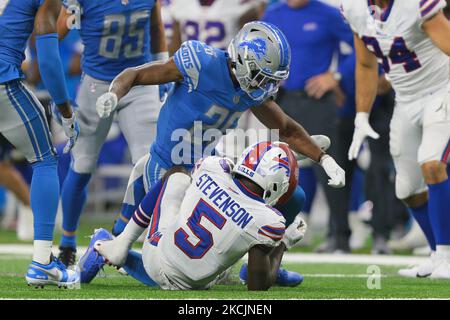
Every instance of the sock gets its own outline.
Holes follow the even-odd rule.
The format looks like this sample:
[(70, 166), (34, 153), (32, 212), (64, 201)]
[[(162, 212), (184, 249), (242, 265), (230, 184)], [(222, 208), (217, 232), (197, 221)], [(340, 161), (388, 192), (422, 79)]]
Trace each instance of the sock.
[(437, 246), (436, 251), (437, 255), (446, 254), (448, 248), (450, 248), (450, 208), (449, 204), (450, 194), (450, 180), (448, 179), (443, 182), (437, 184), (429, 185), (429, 200), (428, 204), (430, 221), (436, 242)]
[[(133, 214), (136, 210), (139, 203), (141, 203), (146, 194), (145, 195), (145, 190), (144, 186), (143, 177), (141, 176), (133, 182), (133, 204), (123, 202), (121, 210), (121, 214), (125, 219), (130, 220)], [(122, 233), (127, 224), (123, 219), (118, 218), (115, 223), (113, 229), (113, 234), (116, 236)]]
[(289, 226), (294, 220), (297, 215), (301, 212), (303, 212), (303, 208), (305, 203), (306, 198), (305, 193), (301, 187), (297, 186), (291, 198), (283, 205), (275, 206), (282, 213), (286, 220), (286, 226)]
[(34, 240), (33, 245), (33, 261), (34, 261), (43, 265), (46, 265), (50, 263), (50, 258), (52, 251), (52, 241), (42, 240)]
[(70, 236), (62, 235), (60, 245), (62, 247), (67, 247), (76, 248), (76, 239), (77, 239), (76, 235)]
[(414, 208), (407, 208), (410, 213), (418, 223), (425, 235), (427, 239), (429, 245), (432, 251), (436, 251), (436, 243), (432, 227), (430, 221), (430, 219), (428, 209), (429, 206), (427, 202), (426, 204), (420, 207)]
[(125, 239), (129, 243), (134, 243), (139, 237), (145, 229), (149, 226), (152, 215), (162, 190), (163, 185), (161, 180), (158, 180), (150, 189), (136, 210), (131, 219), (128, 223), (123, 231), (118, 238)]
[[(91, 174), (80, 174), (70, 169), (64, 182), (61, 195), (63, 215), (63, 230), (69, 232), (74, 232), (77, 230), (81, 213), (86, 201), (87, 195), (87, 186), (91, 177)], [(64, 237), (62, 237), (61, 246), (70, 246), (74, 248), (76, 247), (76, 238), (70, 240)]]
[(148, 286), (158, 286), (158, 284), (151, 279), (147, 273), (144, 267), (141, 254), (137, 252), (133, 251), (129, 251), (125, 264), (123, 267), (128, 274), (140, 282)]
[(306, 198), (303, 207), (302, 212), (306, 214), (310, 213), (317, 189), (317, 181), (312, 167), (309, 167), (300, 169), (299, 180), (299, 184), (304, 191)]
[(53, 238), (53, 234), (59, 199), (59, 182), (57, 174), (57, 162), (56, 158), (52, 158), (32, 164), (33, 172), (30, 193), (31, 208), (33, 212), (34, 226), (34, 247), (33, 260), (42, 264), (48, 264), (50, 258)]

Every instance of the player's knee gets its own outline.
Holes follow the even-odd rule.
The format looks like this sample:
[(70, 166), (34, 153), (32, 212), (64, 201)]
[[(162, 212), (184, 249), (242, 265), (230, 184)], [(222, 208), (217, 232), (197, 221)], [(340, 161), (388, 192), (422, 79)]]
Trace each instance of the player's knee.
[(424, 178), (427, 184), (434, 184), (442, 182), (448, 178), (446, 168), (446, 164), (443, 163), (439, 161), (429, 161), (431, 162), (424, 163), (422, 166), (422, 170)]
[(72, 168), (76, 173), (83, 174), (87, 174), (92, 173), (94, 172), (97, 165), (97, 163), (98, 157), (92, 157), (84, 156), (86, 157), (81, 157), (73, 158)]
[(408, 207), (413, 208), (417, 208), (422, 206), (426, 204), (428, 200), (428, 192), (423, 192), (416, 194), (402, 200)]

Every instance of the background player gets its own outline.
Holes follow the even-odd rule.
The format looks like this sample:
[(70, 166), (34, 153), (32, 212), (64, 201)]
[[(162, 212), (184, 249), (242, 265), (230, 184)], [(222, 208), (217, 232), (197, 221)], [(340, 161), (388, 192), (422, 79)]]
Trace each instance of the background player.
[(33, 168), (33, 175), (30, 193), (30, 202), (34, 217), (34, 237), (33, 260), (29, 267), (26, 277), (28, 284), (38, 286), (48, 285), (71, 286), (79, 280), (76, 273), (65, 268), (52, 254), (52, 241), (59, 196), (59, 183), (57, 173), (57, 161), (44, 109), (32, 92), (22, 84), (23, 75), (21, 68), (27, 41), (34, 29), (39, 66), (43, 81), (62, 114), (62, 122), (65, 133), (69, 139), (64, 152), (69, 151), (75, 144), (79, 131), (70, 105), (58, 48), (58, 38), (56, 32), (56, 20), (61, 4), (56, 0), (14, 0), (0, 3), (0, 74), (0, 129), (5, 138), (26, 156)]
[[(127, 141), (131, 154), (133, 164), (147, 153), (156, 133), (156, 122), (161, 105), (157, 86), (141, 86), (133, 88), (127, 96), (119, 104), (116, 112), (101, 120), (95, 111), (95, 102), (99, 96), (108, 91), (111, 82), (123, 69), (140, 65), (148, 62), (168, 59), (163, 26), (161, 21), (159, 0), (144, 0), (122, 1), (81, 0), (64, 2), (69, 9), (76, 8), (81, 12), (80, 23), (80, 35), (84, 45), (82, 68), (84, 73), (77, 99), (81, 133), (78, 144), (72, 151), (72, 164), (62, 188), (63, 232), (60, 247), (60, 258), (67, 266), (75, 264), (76, 242), (76, 232), (79, 223), (79, 219), (87, 198), (87, 185), (96, 167), (99, 153), (109, 131), (115, 115), (117, 114), (119, 126)], [(70, 10), (62, 8), (58, 22), (58, 32), (62, 38), (69, 30), (71, 15)]]
[(381, 63), (395, 90), (397, 102), (391, 124), (390, 146), (396, 169), (396, 193), (398, 198), (404, 201), (426, 235), (433, 252), (431, 260), (421, 266), (399, 271), (401, 275), (450, 279), (450, 208), (447, 203), (450, 196), (450, 184), (446, 170), (450, 147), (450, 101), (449, 84), (450, 26), (442, 11), (447, 2), (442, 0), (382, 1), (344, 0), (342, 3), (343, 13), (355, 33), (355, 43), (357, 55), (356, 81), (357, 85), (357, 112), (353, 142), (349, 151), (349, 158), (353, 159), (357, 157), (361, 145), (366, 137), (378, 139), (378, 135), (372, 128), (367, 120), (376, 95), (378, 74), (377, 59)]
[[(222, 273), (234, 264), (248, 252), (249, 256), (247, 283), (249, 290), (267, 290), (275, 283), (283, 253), (302, 239), (306, 230), (306, 226), (299, 216), (286, 230), (285, 220), (281, 214), (271, 206), (287, 191), (292, 168), (295, 158), (287, 145), (280, 143), (262, 142), (248, 148), (241, 156), (235, 167), (227, 158), (209, 157), (198, 162), (192, 174), (192, 179), (185, 173), (174, 173), (167, 178), (161, 191), (152, 188), (153, 195), (148, 194), (133, 217), (133, 221), (141, 223), (151, 217), (149, 234), (144, 244), (141, 264), (150, 278), (154, 280), (162, 289), (182, 290), (203, 289), (209, 288), (219, 280)], [(122, 266), (125, 262), (125, 269), (130, 270), (130, 274), (136, 276), (137, 264), (131, 264), (131, 258), (126, 259), (132, 243), (144, 228), (135, 233), (134, 224), (130, 223), (119, 237), (112, 241), (95, 241), (94, 248), (112, 264)]]

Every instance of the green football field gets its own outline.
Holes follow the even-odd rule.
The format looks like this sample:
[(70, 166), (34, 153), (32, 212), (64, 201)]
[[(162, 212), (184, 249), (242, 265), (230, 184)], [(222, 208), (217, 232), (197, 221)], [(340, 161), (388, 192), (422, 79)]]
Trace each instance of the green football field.
[[(90, 284), (81, 286), (79, 290), (67, 290), (49, 286), (42, 289), (27, 286), (24, 278), (31, 256), (26, 253), (4, 252), (0, 251), (0, 299), (182, 299), (358, 299), (362, 298), (375, 299), (408, 298), (414, 299), (423, 298), (443, 298), (450, 299), (450, 281), (441, 281), (426, 279), (408, 279), (397, 277), (396, 272), (400, 266), (391, 264), (381, 264), (375, 267), (377, 274), (372, 274), (374, 266), (363, 259), (359, 263), (357, 258), (364, 255), (353, 255), (348, 257), (353, 263), (345, 263), (347, 257), (342, 257), (339, 263), (335, 263), (332, 256), (329, 261), (302, 260), (310, 256), (306, 253), (296, 252), (283, 265), (290, 270), (297, 271), (304, 275), (305, 280), (299, 287), (293, 288), (272, 287), (268, 292), (248, 292), (238, 279), (238, 274), (240, 263), (234, 267), (233, 271), (226, 285), (218, 285), (207, 291), (173, 292), (165, 291), (143, 285), (128, 276), (123, 276), (111, 267), (105, 267), (105, 271)], [(9, 231), (0, 231), (0, 248), (18, 244), (31, 251), (31, 245), (24, 243), (19, 243), (15, 237), (14, 233)], [(82, 224), (79, 244), (85, 246), (90, 242), (88, 236), (94, 226), (109, 227), (108, 223), (96, 222)], [(404, 256), (393, 256), (392, 259), (399, 258)]]

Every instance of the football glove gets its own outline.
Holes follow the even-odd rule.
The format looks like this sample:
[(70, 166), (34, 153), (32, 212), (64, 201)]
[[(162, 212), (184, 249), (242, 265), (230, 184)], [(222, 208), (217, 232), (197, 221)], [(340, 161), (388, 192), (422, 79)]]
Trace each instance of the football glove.
[(118, 104), (118, 99), (116, 94), (112, 92), (107, 92), (99, 97), (97, 100), (96, 105), (96, 109), (99, 116), (99, 117), (103, 119), (109, 117), (111, 114), (116, 108)]
[(328, 155), (324, 155), (320, 160), (320, 164), (323, 168), (330, 179), (328, 181), (328, 185), (334, 188), (341, 188), (345, 186), (345, 172), (336, 162), (332, 157)]
[(67, 118), (61, 117), (62, 126), (64, 130), (65, 134), (68, 139), (68, 141), (63, 150), (63, 153), (67, 153), (73, 148), (80, 133), (80, 131), (79, 126), (77, 122), (75, 113), (72, 113), (72, 117), (71, 118)]
[(357, 158), (362, 145), (365, 139), (368, 137), (375, 139), (379, 139), (379, 134), (375, 132), (369, 123), (369, 113), (365, 112), (358, 112), (355, 119), (355, 128), (352, 143), (349, 150), (348, 155), (349, 161)]
[(307, 229), (307, 224), (301, 217), (299, 213), (294, 220), (294, 222), (288, 226), (286, 230), (283, 238), (282, 241), (285, 245), (287, 249), (288, 250), (289, 250), (300, 242), (304, 237)]

